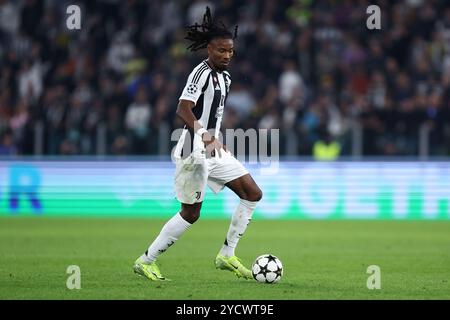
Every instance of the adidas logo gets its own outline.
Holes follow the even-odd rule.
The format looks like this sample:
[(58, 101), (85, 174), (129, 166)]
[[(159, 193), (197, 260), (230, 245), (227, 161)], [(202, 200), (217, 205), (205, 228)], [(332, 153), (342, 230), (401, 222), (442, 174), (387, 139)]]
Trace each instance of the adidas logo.
[(221, 90), (219, 85), (217, 83), (215, 89), (216, 90)]

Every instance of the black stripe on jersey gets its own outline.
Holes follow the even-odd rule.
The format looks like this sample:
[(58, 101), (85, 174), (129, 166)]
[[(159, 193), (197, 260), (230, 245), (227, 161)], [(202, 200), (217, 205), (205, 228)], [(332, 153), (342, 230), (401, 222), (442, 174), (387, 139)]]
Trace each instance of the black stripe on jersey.
[(227, 77), (230, 82), (231, 80), (231, 75), (226, 71), (223, 72), (223, 73), (225, 77)]
[(224, 75), (225, 89), (225, 100), (224, 104), (226, 101), (229, 93), (231, 82), (231, 78), (230, 74), (226, 71), (224, 71)]
[(213, 81), (214, 97), (212, 102), (208, 120), (208, 128), (206, 129), (214, 128), (215, 130), (217, 119), (216, 117), (216, 121), (214, 121), (216, 114), (218, 108), (220, 103), (222, 91), (220, 90), (215, 90), (216, 85), (217, 85), (221, 86), (219, 84), (218, 76), (216, 72), (212, 72), (213, 76), (213, 79), (217, 79), (217, 81)]
[(201, 77), (201, 76), (203, 73), (208, 67), (206, 65), (202, 65), (197, 71), (194, 76), (192, 82), (192, 83), (197, 84)]
[(201, 71), (204, 67), (204, 65), (201, 65), (194, 74), (192, 78), (192, 83), (194, 82)]

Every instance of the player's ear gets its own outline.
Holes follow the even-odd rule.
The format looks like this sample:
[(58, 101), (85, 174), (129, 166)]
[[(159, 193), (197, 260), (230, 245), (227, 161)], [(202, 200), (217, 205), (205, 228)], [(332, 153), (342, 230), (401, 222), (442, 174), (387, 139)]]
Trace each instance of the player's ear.
[(212, 51), (212, 47), (211, 43), (208, 43), (207, 45), (207, 49), (208, 55), (211, 55)]

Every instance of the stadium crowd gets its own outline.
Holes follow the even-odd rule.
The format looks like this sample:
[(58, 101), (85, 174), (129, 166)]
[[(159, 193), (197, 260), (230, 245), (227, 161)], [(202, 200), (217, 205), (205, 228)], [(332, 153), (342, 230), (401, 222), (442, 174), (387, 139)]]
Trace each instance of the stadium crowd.
[[(443, 0), (362, 1), (304, 0), (280, 1), (264, 0), (224, 0), (220, 1), (162, 0), (141, 1), (101, 0), (94, 1), (38, 0), (0, 0), (0, 155), (16, 154), (85, 155), (101, 153), (113, 155), (135, 155), (168, 154), (172, 146), (170, 142), (172, 131), (182, 125), (175, 115), (178, 99), (189, 73), (207, 54), (203, 51), (193, 53), (186, 50), (185, 26), (201, 21), (206, 6), (231, 29), (239, 25), (235, 56), (230, 68), (233, 82), (225, 111), (223, 128), (280, 128), (280, 153), (292, 155), (310, 155), (317, 141), (328, 140), (339, 142), (342, 155), (352, 154), (352, 135), (359, 125), (362, 130), (362, 155), (418, 155), (420, 128), (429, 130), (429, 154), (434, 155), (450, 155), (450, 2)], [(81, 6), (81, 30), (69, 30), (66, 26), (66, 8), (75, 2)], [(371, 4), (378, 4), (381, 9), (381, 30), (368, 30), (366, 9)], [(38, 146), (40, 136), (44, 144)]]

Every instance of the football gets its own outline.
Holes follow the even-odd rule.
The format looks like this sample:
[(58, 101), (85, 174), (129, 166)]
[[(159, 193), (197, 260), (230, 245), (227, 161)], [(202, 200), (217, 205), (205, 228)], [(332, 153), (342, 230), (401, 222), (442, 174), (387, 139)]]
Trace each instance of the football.
[(256, 258), (252, 266), (252, 271), (253, 277), (256, 281), (264, 283), (276, 283), (282, 278), (283, 274), (283, 267), (281, 261), (275, 256), (271, 254), (265, 254)]

